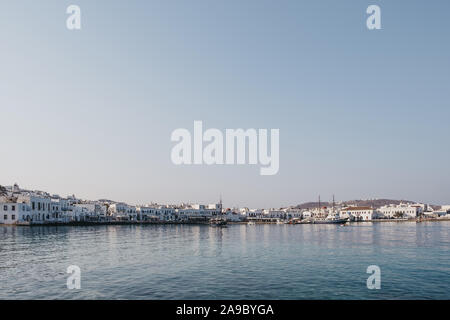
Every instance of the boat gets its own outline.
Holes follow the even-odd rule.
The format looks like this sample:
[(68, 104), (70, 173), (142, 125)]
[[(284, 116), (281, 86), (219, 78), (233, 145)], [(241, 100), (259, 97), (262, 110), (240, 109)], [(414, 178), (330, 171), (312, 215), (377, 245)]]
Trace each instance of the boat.
[(227, 220), (222, 218), (213, 218), (208, 222), (210, 222), (210, 226), (221, 227), (226, 227), (227, 225)]
[(255, 222), (253, 221), (249, 221), (248, 220), (247, 225), (255, 225)]
[(277, 219), (276, 224), (285, 224), (285, 222), (280, 219)]
[(307, 219), (299, 219), (294, 221), (294, 224), (309, 224), (313, 223), (313, 220), (309, 218), (305, 218)]
[(345, 224), (348, 220), (348, 218), (339, 218), (331, 217), (333, 218), (328, 217), (326, 218), (317, 218), (313, 219), (312, 223), (317, 224)]
[(320, 204), (320, 195), (319, 198), (319, 216), (312, 219), (312, 223), (315, 224), (345, 224), (348, 220), (348, 218), (340, 218), (340, 216), (338, 212), (337, 213), (335, 209), (335, 205), (334, 194), (333, 196), (333, 202), (332, 213), (328, 214), (328, 216), (324, 217), (323, 218), (322, 212), (322, 208)]

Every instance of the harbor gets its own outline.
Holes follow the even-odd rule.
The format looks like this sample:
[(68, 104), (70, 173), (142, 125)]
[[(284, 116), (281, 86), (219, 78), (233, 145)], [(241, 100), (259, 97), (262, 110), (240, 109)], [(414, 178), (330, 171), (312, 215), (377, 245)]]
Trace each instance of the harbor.
[[(0, 298), (11, 299), (307, 299), (447, 299), (450, 291), (448, 257), (450, 221), (416, 223), (412, 222), (350, 223), (346, 226), (321, 224), (290, 225), (273, 223), (249, 225), (243, 222), (222, 229), (205, 225), (170, 224), (158, 225), (108, 225), (79, 227), (63, 226), (36, 226), (28, 228), (0, 225), (0, 257), (2, 264), (0, 271)], [(379, 265), (382, 271), (382, 290), (367, 290), (367, 266), (372, 264)], [(70, 290), (66, 288), (67, 275), (66, 270), (72, 264), (81, 268), (81, 290)]]
[(131, 205), (126, 203), (103, 199), (94, 201), (78, 198), (74, 195), (63, 197), (43, 191), (23, 189), (15, 184), (11, 186), (0, 186), (0, 224), (6, 225), (27, 226), (45, 225), (52, 226), (64, 225), (73, 226), (94, 225), (159, 224), (195, 224), (219, 227), (235, 224), (329, 224), (344, 225), (350, 223), (367, 222), (400, 221), (444, 221), (450, 219), (450, 205), (438, 206), (412, 202), (384, 201), (382, 205), (375, 205), (381, 201), (372, 201), (373, 206), (357, 204), (363, 202), (336, 202), (333, 195), (332, 203), (321, 203), (320, 196), (317, 203), (308, 204), (309, 207), (295, 205), (282, 208), (258, 209), (251, 209), (246, 207), (232, 208), (224, 208), (221, 197), (217, 203), (211, 204), (193, 204), (189, 203), (173, 204), (163, 204), (151, 203), (143, 205)]

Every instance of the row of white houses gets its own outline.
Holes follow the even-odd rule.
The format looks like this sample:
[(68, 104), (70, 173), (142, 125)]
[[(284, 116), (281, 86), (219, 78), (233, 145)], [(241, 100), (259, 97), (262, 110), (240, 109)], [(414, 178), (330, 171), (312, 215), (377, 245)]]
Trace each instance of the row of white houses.
[(277, 220), (302, 219), (338, 212), (341, 218), (347, 218), (352, 221), (370, 221), (375, 219), (412, 218), (428, 214), (441, 215), (450, 214), (450, 206), (443, 206), (440, 211), (434, 211), (425, 204), (403, 204), (385, 206), (377, 209), (359, 206), (341, 207), (335, 209), (327, 208), (319, 208), (311, 210), (303, 210), (294, 208), (272, 209), (251, 209), (247, 208), (235, 209), (223, 209), (222, 203), (206, 205), (196, 204), (186, 204), (178, 206), (153, 204), (144, 206), (132, 206), (125, 203), (119, 203), (108, 201), (81, 201), (74, 196), (63, 198), (43, 192), (22, 190), (15, 184), (7, 194), (0, 195), (0, 224), (35, 223), (62, 223), (88, 221), (149, 221), (172, 222), (195, 222), (206, 221), (219, 215), (229, 221), (254, 220), (270, 221)]
[(67, 199), (54, 199), (42, 198), (34, 196), (16, 198), (15, 201), (5, 201), (5, 199), (0, 199), (0, 224), (7, 224), (30, 223), (37, 224), (54, 223), (83, 222), (105, 221), (154, 221), (169, 222), (174, 221), (185, 222), (206, 221), (216, 216), (220, 215), (230, 221), (240, 221), (240, 216), (230, 209), (226, 210), (222, 210), (221, 204), (203, 205), (187, 205), (182, 207), (164, 206), (152, 205), (154, 206), (133, 206), (122, 203), (118, 203), (106, 204), (97, 202), (87, 203), (67, 203)]
[(398, 204), (392, 204), (375, 209), (370, 207), (348, 207), (340, 210), (340, 216), (343, 218), (348, 218), (355, 221), (368, 221), (378, 219), (413, 219), (420, 216), (442, 216), (450, 214), (450, 207), (444, 206), (439, 210), (434, 210), (425, 204), (415, 204), (402, 203)]
[(203, 205), (199, 204), (175, 206), (161, 205), (154, 204), (145, 206), (134, 206), (123, 203), (117, 203), (110, 201), (84, 201), (77, 199), (73, 196), (66, 198), (62, 198), (56, 195), (52, 196), (46, 192), (22, 190), (16, 185), (8, 190), (7, 194), (0, 195), (0, 224), (37, 224), (83, 222), (134, 221), (188, 222), (205, 221), (220, 215), (230, 221), (240, 221), (241, 215), (230, 209), (223, 210), (221, 203), (217, 204)]
[[(74, 200), (45, 198), (40, 196), (20, 195), (14, 202), (8, 201), (0, 201), (0, 224), (35, 223), (62, 223), (84, 221), (150, 221), (173, 222), (193, 222), (204, 221), (220, 215), (229, 221), (254, 220), (276, 220), (303, 219), (319, 215), (317, 211), (293, 209), (254, 209), (242, 208), (238, 210), (228, 209), (223, 209), (221, 204), (201, 205), (186, 205), (182, 207), (153, 205), (149, 206), (131, 206), (124, 203), (117, 203), (107, 204), (95, 202), (89, 203), (78, 203)], [(392, 219), (396, 218), (411, 219), (424, 214), (444, 215), (450, 212), (450, 208), (436, 212), (432, 211), (424, 211), (424, 205), (401, 204), (386, 206), (376, 209), (369, 207), (346, 207), (338, 210), (340, 217), (349, 219), (353, 221), (369, 221), (377, 219)], [(331, 209), (323, 209), (324, 214), (331, 213)]]
[(78, 203), (75, 201), (67, 199), (49, 198), (37, 195), (17, 195), (13, 197), (4, 197), (0, 198), (0, 224), (33, 223), (61, 223), (75, 221), (82, 221), (98, 219), (106, 215), (105, 209), (101, 204), (91, 203)]
[(222, 211), (222, 204), (216, 204), (204, 205), (198, 204), (178, 206), (157, 205), (141, 206), (131, 206), (124, 203), (114, 203), (109, 206), (108, 211), (109, 215), (119, 220), (124, 221), (185, 221), (206, 220), (219, 215), (225, 216), (228, 220), (238, 220), (229, 210)]
[(245, 208), (240, 210), (241, 214), (249, 219), (294, 219), (298, 218), (305, 219), (320, 216), (334, 215), (336, 211), (341, 218), (347, 218), (352, 221), (369, 221), (379, 219), (412, 219), (421, 216), (440, 216), (450, 214), (450, 206), (442, 206), (441, 210), (436, 211), (424, 204), (410, 204), (402, 203), (397, 205), (393, 204), (376, 209), (366, 206), (353, 206), (334, 208), (316, 208), (311, 210), (285, 209), (256, 210)]

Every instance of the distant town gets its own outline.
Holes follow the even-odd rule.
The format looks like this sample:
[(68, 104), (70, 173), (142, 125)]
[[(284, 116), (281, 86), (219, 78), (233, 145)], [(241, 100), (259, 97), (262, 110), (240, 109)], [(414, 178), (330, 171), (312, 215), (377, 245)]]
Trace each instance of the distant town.
[(0, 224), (29, 226), (34, 225), (53, 225), (112, 224), (157, 223), (164, 224), (205, 224), (218, 219), (232, 223), (284, 223), (288, 224), (307, 223), (337, 223), (379, 221), (392, 221), (412, 220), (416, 221), (433, 220), (450, 220), (450, 205), (438, 206), (408, 201), (388, 200), (362, 200), (343, 202), (324, 203), (320, 201), (306, 204), (275, 209), (223, 208), (221, 199), (217, 204), (162, 204), (152, 203), (144, 205), (133, 205), (104, 199), (95, 201), (79, 199), (73, 195), (64, 197), (43, 191), (22, 189), (16, 183), (12, 186), (0, 186)]

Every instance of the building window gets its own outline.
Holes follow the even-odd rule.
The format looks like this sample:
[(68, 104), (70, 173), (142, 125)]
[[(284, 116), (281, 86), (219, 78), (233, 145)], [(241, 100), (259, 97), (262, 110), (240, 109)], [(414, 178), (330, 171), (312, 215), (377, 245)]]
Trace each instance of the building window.
[(15, 220), (15, 215), (12, 215), (12, 220)]
[(32, 210), (35, 210), (35, 202), (32, 202)]
[(15, 205), (12, 205), (11, 209), (12, 207), (12, 211), (15, 211)]
[(8, 210), (8, 206), (6, 205), (4, 205), (3, 210), (6, 211)]
[(8, 217), (5, 213), (4, 218), (5, 221), (6, 219), (7, 221)]

